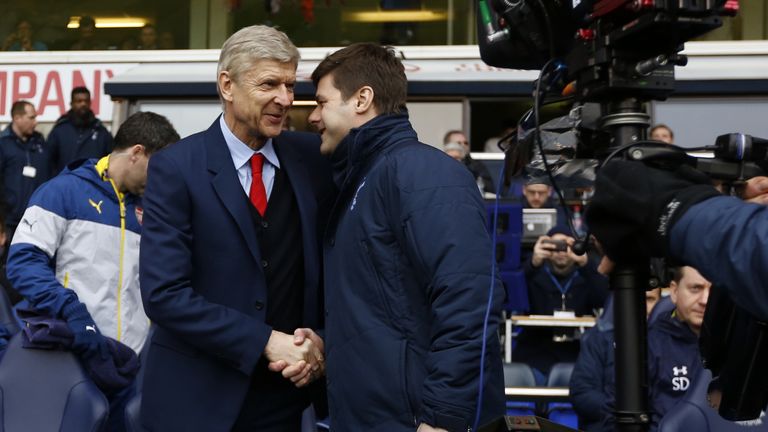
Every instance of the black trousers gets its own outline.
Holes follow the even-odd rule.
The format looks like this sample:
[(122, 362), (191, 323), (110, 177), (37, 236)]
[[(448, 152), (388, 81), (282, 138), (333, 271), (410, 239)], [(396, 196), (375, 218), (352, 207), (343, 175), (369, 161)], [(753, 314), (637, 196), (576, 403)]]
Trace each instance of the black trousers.
[(250, 387), (232, 431), (237, 432), (301, 432), (302, 412), (310, 405), (310, 397), (307, 388), (297, 389), (290, 380), (283, 378), (281, 374), (268, 371), (266, 361), (260, 361), (253, 375)]

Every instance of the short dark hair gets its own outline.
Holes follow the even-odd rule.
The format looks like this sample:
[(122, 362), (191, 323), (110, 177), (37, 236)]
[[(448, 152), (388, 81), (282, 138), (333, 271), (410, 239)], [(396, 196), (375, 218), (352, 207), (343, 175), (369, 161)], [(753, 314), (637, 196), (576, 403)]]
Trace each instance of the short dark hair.
[(90, 99), (91, 95), (91, 94), (88, 88), (84, 86), (77, 86), (79, 87), (74, 87), (71, 91), (71, 100), (73, 100), (76, 94), (87, 94)]
[(404, 111), (406, 107), (407, 91), (407, 81), (403, 64), (392, 47), (386, 47), (372, 43), (355, 43), (339, 50), (327, 56), (312, 73), (312, 81), (316, 87), (320, 80), (327, 75), (332, 74), (334, 87), (340, 90), (343, 99), (347, 100), (358, 90), (364, 86), (370, 86), (374, 92), (374, 98), (373, 103), (379, 114), (395, 114)]
[(672, 279), (675, 283), (679, 284), (682, 279), (684, 276), (685, 269), (684, 266), (676, 266), (678, 267), (673, 267), (671, 270), (672, 275)]
[(31, 106), (32, 105), (29, 101), (23, 100), (17, 100), (12, 104), (11, 111), (11, 116), (13, 117), (19, 115), (24, 115), (26, 112), (26, 106)]
[(136, 144), (142, 144), (145, 148), (145, 152), (150, 155), (170, 144), (179, 141), (180, 137), (172, 125), (166, 117), (152, 112), (137, 112), (126, 119), (126, 120), (120, 127), (114, 139), (115, 144), (114, 149), (119, 150), (127, 149)]

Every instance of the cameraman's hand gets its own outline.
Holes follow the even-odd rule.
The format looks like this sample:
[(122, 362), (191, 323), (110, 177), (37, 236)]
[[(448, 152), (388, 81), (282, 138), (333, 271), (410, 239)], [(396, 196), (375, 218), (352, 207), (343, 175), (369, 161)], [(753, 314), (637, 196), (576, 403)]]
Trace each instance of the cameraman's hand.
[(575, 243), (575, 239), (568, 237), (566, 241), (568, 247), (567, 252), (568, 256), (576, 265), (580, 267), (584, 267), (588, 262), (589, 257), (587, 253), (580, 255), (575, 254), (572, 249)]
[(553, 240), (548, 236), (544, 235), (540, 236), (534, 246), (531, 261), (533, 267), (539, 267), (543, 264), (544, 260), (549, 260), (552, 256), (555, 245), (547, 242)]
[(751, 178), (747, 182), (742, 197), (745, 201), (763, 205), (768, 205), (768, 177), (761, 176)]
[(595, 187), (595, 193), (586, 213), (587, 223), (609, 257), (615, 262), (631, 262), (637, 259), (666, 256), (668, 248), (668, 234), (672, 226), (689, 207), (705, 199), (719, 195), (718, 191), (712, 186), (707, 176), (687, 165), (682, 165), (672, 171), (653, 168), (640, 162), (618, 160), (609, 163), (598, 172)]

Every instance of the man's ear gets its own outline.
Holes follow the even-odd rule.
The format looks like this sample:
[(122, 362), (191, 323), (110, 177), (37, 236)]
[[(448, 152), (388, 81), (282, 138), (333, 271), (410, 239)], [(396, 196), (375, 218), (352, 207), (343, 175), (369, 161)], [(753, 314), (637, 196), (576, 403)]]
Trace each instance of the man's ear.
[(674, 281), (671, 281), (670, 284), (669, 289), (670, 287), (669, 292), (670, 298), (673, 304), (677, 304), (678, 291), (679, 287), (678, 283)]
[(233, 82), (230, 75), (229, 71), (221, 71), (218, 76), (218, 85), (221, 96), (225, 100), (231, 102), (232, 100), (232, 94), (231, 89)]
[(131, 147), (130, 151), (131, 159), (132, 163), (137, 161), (139, 156), (146, 153), (146, 150), (143, 144), (135, 144)]
[(373, 89), (369, 86), (362, 86), (357, 92), (355, 99), (355, 112), (359, 114), (364, 114), (370, 109), (374, 108), (373, 102), (374, 98), (374, 93)]

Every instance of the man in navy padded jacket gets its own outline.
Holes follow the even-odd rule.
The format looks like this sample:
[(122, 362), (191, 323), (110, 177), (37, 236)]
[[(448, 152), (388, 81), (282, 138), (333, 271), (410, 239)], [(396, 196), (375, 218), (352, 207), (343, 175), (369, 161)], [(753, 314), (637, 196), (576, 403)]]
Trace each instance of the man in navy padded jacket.
[[(420, 143), (409, 121), (405, 104), (408, 87), (403, 65), (392, 49), (368, 43), (351, 45), (326, 57), (312, 74), (318, 105), (308, 119), (322, 134), (321, 152), (330, 156), (340, 194), (331, 213), (323, 244), (326, 311), (326, 346), (327, 382), (332, 428), (337, 431), (467, 431), (475, 422), (479, 390), (483, 388), (480, 425), (504, 413), (503, 377), (499, 341), (496, 333), (503, 295), (501, 282), (491, 272), (492, 255), (483, 202), (473, 177), (464, 166), (433, 147)], [(485, 345), (485, 363), (480, 361)]]
[(684, 397), (703, 367), (699, 347), (698, 339), (702, 324), (711, 286), (710, 282), (702, 277), (696, 269), (687, 266), (676, 268), (670, 287), (670, 296), (676, 308), (670, 312), (662, 314), (651, 326), (648, 335), (648, 371), (650, 390), (649, 398), (652, 415), (650, 428), (655, 429), (662, 417), (674, 407)]

